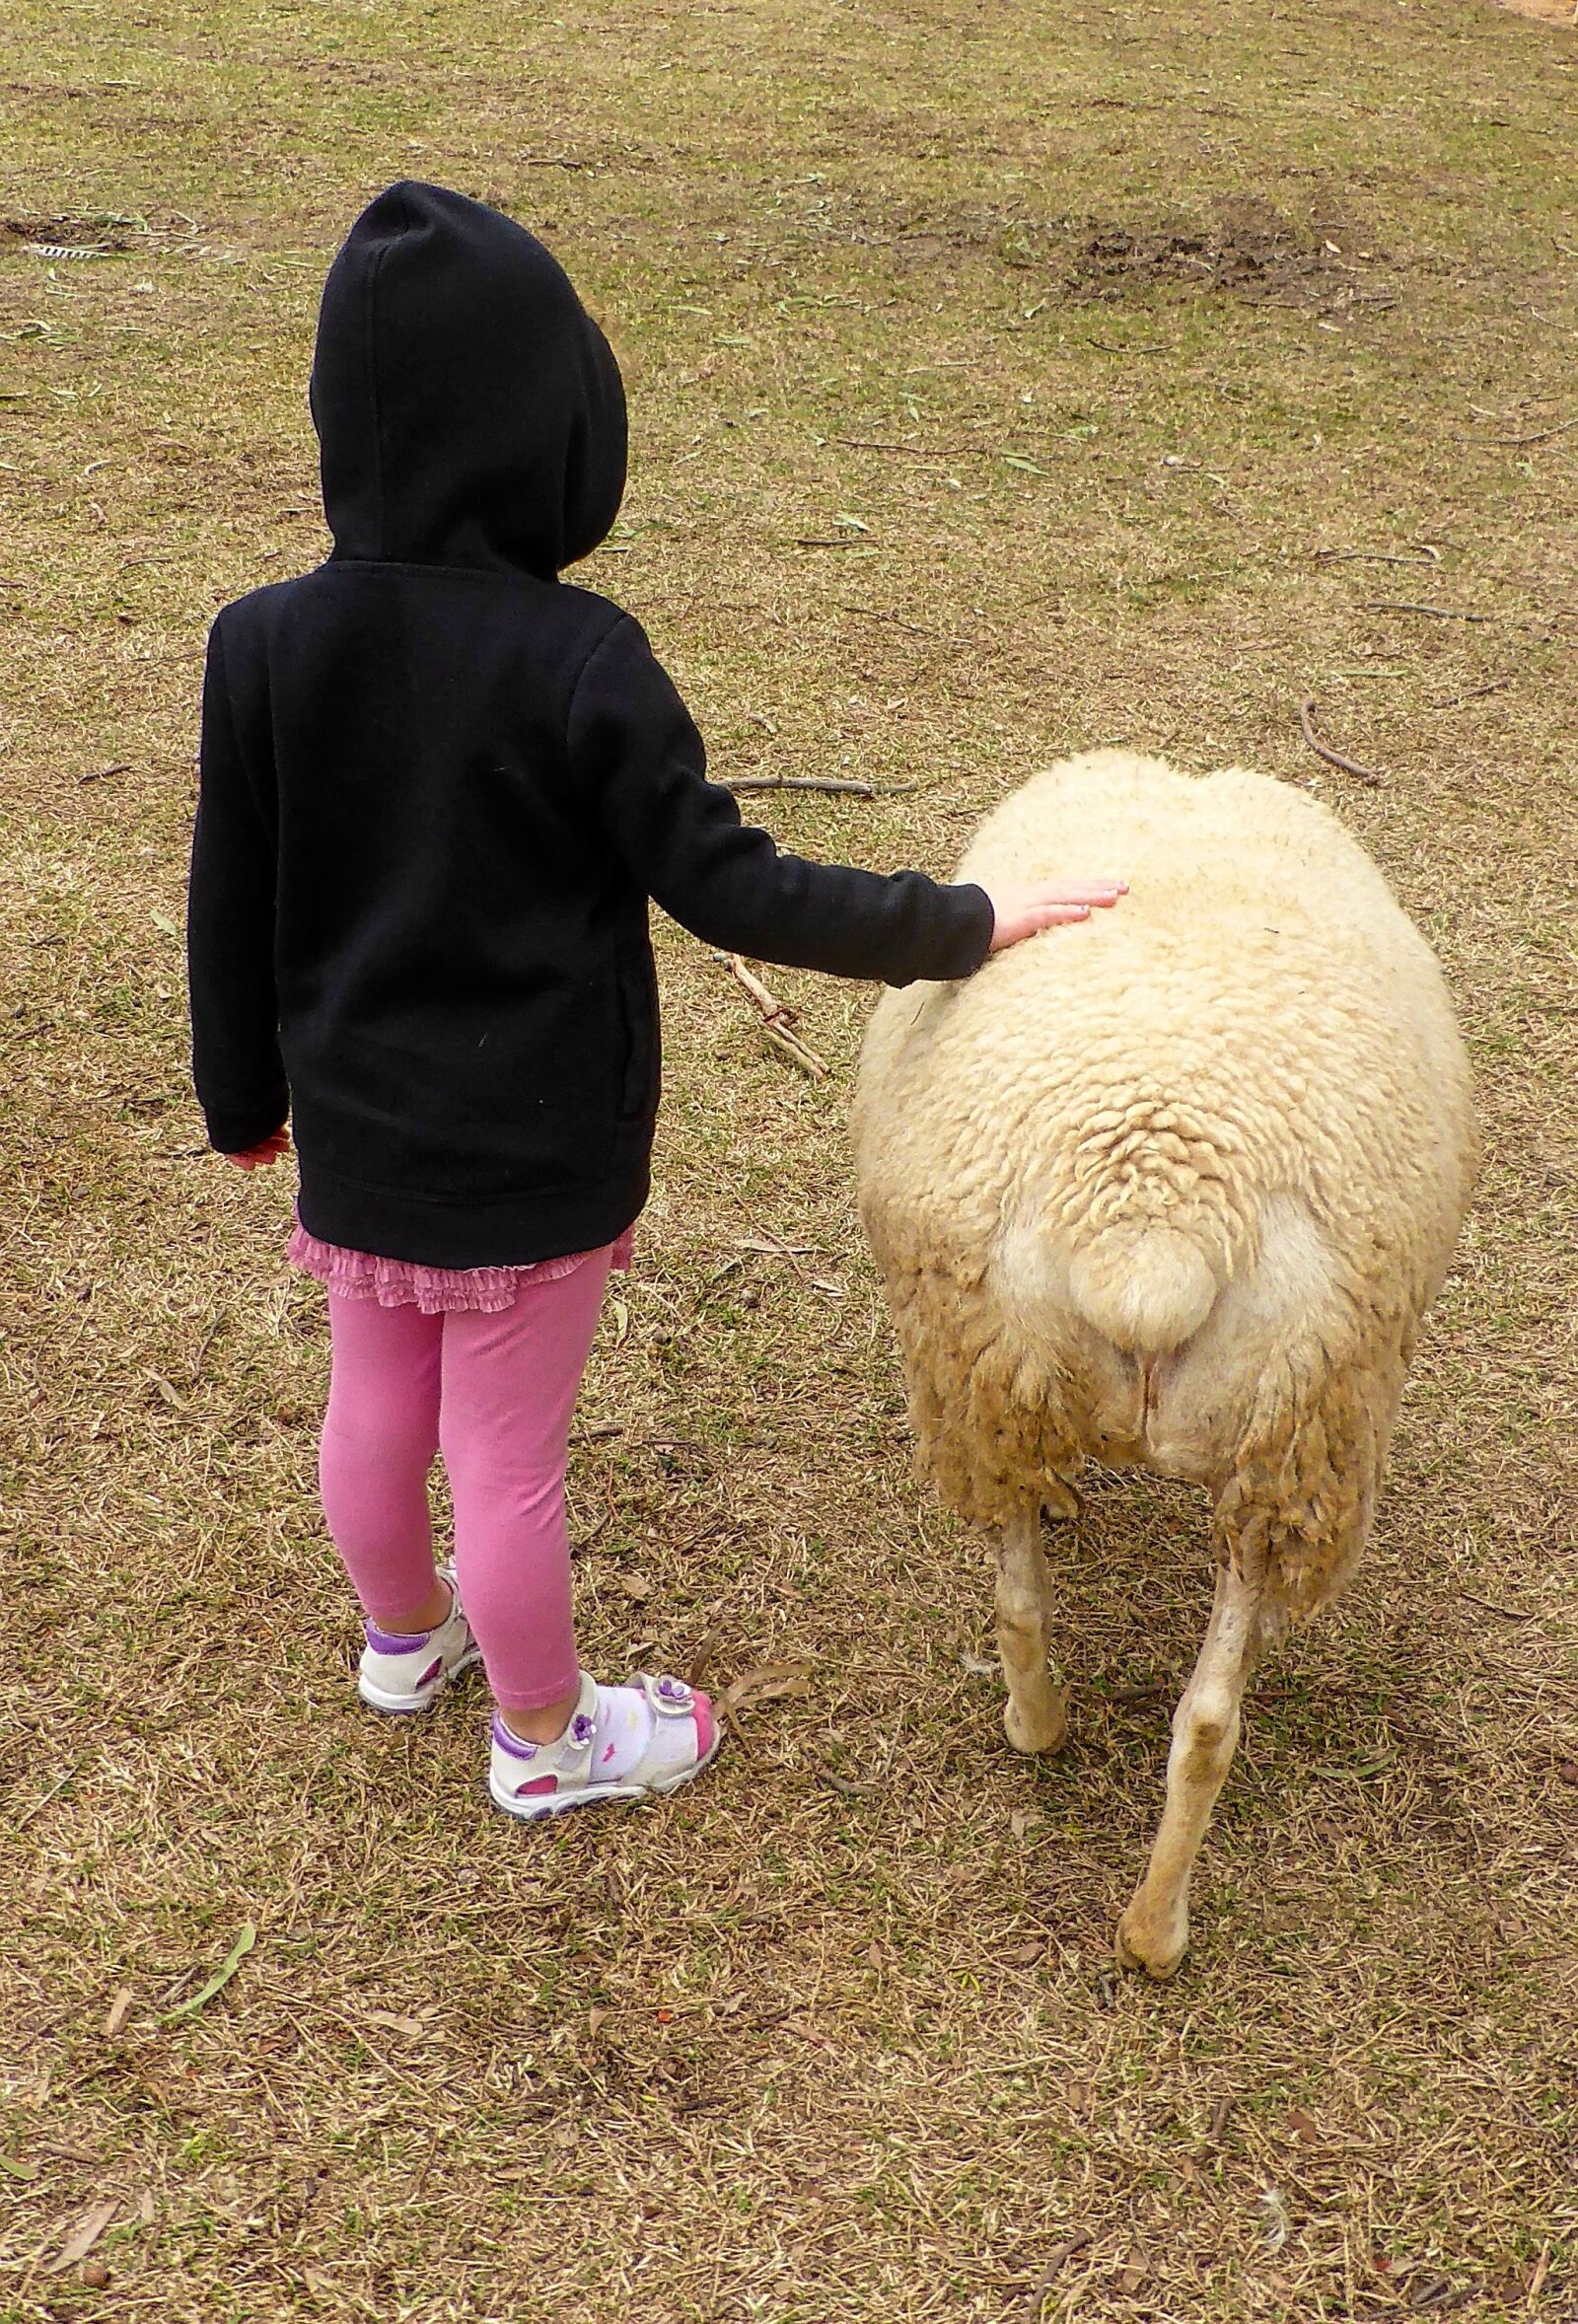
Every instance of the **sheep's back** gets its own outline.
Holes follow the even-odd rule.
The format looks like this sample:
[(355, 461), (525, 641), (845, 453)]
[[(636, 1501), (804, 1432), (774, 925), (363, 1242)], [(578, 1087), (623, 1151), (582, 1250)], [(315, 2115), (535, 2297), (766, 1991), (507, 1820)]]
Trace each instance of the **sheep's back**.
[(1126, 1217), (1172, 1224), (1195, 1239), (1225, 1281), (1253, 1248), (1265, 1198), (1288, 1194), (1309, 1211), (1336, 1254), (1335, 1289), (1344, 1297), (1382, 1279), (1417, 1310), (1428, 1304), (1448, 1261), (1473, 1162), (1468, 1068), (1438, 966), (1362, 847), (1308, 794), (1243, 769), (1190, 778), (1157, 761), (1105, 751), (1049, 768), (1004, 802), (978, 831), (956, 876), (981, 882), (1121, 875), (1130, 889), (1116, 908), (995, 955), (972, 980), (887, 994), (870, 1024), (854, 1117), (863, 1211), (884, 1271), (943, 1267), (963, 1281), (982, 1279), (1001, 1236), (1032, 1221), (1079, 1242)]

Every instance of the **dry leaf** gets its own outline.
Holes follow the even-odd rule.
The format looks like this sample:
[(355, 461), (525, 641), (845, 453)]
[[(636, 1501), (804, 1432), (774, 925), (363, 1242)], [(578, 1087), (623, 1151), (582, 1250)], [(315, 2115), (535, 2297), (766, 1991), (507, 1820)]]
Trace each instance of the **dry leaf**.
[(810, 1691), (810, 1673), (807, 1665), (794, 1663), (768, 1663), (753, 1667), (730, 1683), (719, 1699), (719, 1708), (724, 1714), (733, 1713), (746, 1705), (805, 1694)]
[(854, 1798), (872, 1796), (879, 1790), (877, 1783), (857, 1781), (842, 1777), (829, 1770), (819, 1770), (819, 1779), (842, 1796)]
[(68, 2237), (52, 2266), (51, 2272), (58, 2274), (72, 2267), (85, 2258), (100, 2236), (114, 2218), (119, 2208), (117, 2199), (107, 2199), (95, 2205), (82, 2218)]
[(194, 1995), (161, 2017), (160, 2024), (169, 2024), (200, 2009), (228, 1984), (245, 1956), (251, 1950), (256, 1940), (255, 1926), (249, 1922), (243, 1925), (231, 1950), (220, 1967)]
[(1082, 2113), (1090, 2112), (1094, 2102), (1094, 2087), (1088, 2080), (1078, 2079), (1069, 2084), (1068, 2101), (1071, 2112)]
[(122, 2032), (129, 2016), (134, 2000), (133, 1989), (123, 1986), (115, 1994), (102, 2028), (104, 2039), (114, 2039)]
[(620, 1577), (619, 1586), (623, 1594), (632, 1601), (640, 1602), (652, 1597), (654, 1585), (650, 1580), (639, 1574), (631, 1573)]
[(1302, 2109), (1295, 2107), (1289, 2110), (1288, 2122), (1298, 2138), (1306, 2144), (1317, 2145), (1323, 2143), (1323, 2134), (1314, 2119)]
[(419, 2038), (428, 2030), (419, 2019), (376, 2008), (370, 2008), (363, 2012), (368, 2022), (395, 2031), (409, 2038)]
[(693, 1689), (700, 1689), (705, 1687), (712, 1660), (722, 1642), (723, 1633), (714, 1628), (706, 1633), (696, 1647), (686, 1674), (688, 1682)]
[(1031, 1821), (1029, 1813), (1023, 1810), (1016, 1810), (1011, 1814), (1010, 1821), (1011, 1832), (1016, 1839), (1023, 1840), (1029, 1832)]
[(138, 2207), (138, 2216), (144, 2225), (152, 2225), (156, 2217), (155, 2200), (151, 2190), (145, 2189), (140, 2197)]
[(1042, 1941), (1038, 1939), (1006, 1948), (1002, 1956), (1003, 1960), (1010, 1965), (1027, 1966), (1040, 1962), (1043, 1956), (1044, 1948)]
[(612, 1297), (608, 1302), (608, 1309), (612, 1318), (614, 1327), (614, 1346), (618, 1347), (623, 1345), (628, 1336), (630, 1325), (630, 1311), (627, 1303), (622, 1298)]
[(1113, 2278), (1113, 2288), (1121, 2292), (1128, 2293), (1134, 2291), (1146, 2279), (1149, 2272), (1148, 2265), (1143, 2256), (1137, 2252), (1132, 2252), (1124, 2266)]
[(588, 2035), (596, 2036), (608, 2019), (609, 2013), (607, 2007), (595, 2006), (589, 2010), (586, 2023)]

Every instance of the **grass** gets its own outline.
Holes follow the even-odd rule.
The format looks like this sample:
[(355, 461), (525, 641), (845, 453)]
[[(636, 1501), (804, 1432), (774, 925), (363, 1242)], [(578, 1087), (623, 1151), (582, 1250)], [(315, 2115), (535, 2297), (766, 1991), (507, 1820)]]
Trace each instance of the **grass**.
[[(1577, 613), (1573, 112), (1578, 45), (1562, 29), (1446, 0), (1342, 0), (1321, 12), (922, 0), (507, 8), (12, 0), (0, 56), (0, 621), (3, 625), (6, 1546), (15, 1613), (6, 1679), (0, 2324), (95, 2317), (813, 2323), (1578, 2315), (1577, 1628), (1574, 1616), (1572, 966)], [(1032, 1767), (1002, 1743), (981, 1559), (911, 1482), (895, 1361), (854, 1225), (841, 1124), (867, 994), (774, 972), (833, 1077), (798, 1078), (700, 947), (661, 931), (671, 1083), (639, 1268), (593, 1362), (573, 1471), (586, 1651), (594, 1665), (808, 1663), (813, 1691), (758, 1707), (707, 1785), (656, 1811), (525, 1835), (485, 1811), (474, 1693), (415, 1728), (371, 1722), (347, 1693), (354, 1626), (311, 1494), (325, 1349), (319, 1298), (280, 1265), (289, 1190), (207, 1162), (186, 1093), (179, 943), (201, 639), (218, 602), (322, 552), (303, 383), (320, 273), (359, 203), (402, 171), (502, 200), (552, 238), (607, 320), (633, 386), (634, 480), (619, 532), (584, 574), (642, 616), (730, 771), (920, 777), (912, 797), (756, 803), (803, 849), (945, 869), (983, 808), (1055, 751), (1109, 739), (1266, 767), (1335, 800), (1442, 951), (1479, 1066), (1489, 1158), (1480, 1201), (1409, 1391), (1376, 1541), (1346, 1607), (1265, 1671), (1197, 1884), (1194, 1953), (1166, 1991), (1115, 1980), (1109, 1943), (1159, 1805), (1166, 1714), (1207, 1608), (1202, 1510), (1185, 1492), (1107, 1478), (1057, 1558), (1077, 1727), (1063, 1757)], [(1371, 791), (1310, 757), (1295, 712), (1312, 693), (1322, 734), (1386, 778)], [(206, 2006), (168, 2024), (250, 1924), (258, 1942)], [(87, 2258), (56, 2266), (74, 2225), (114, 2204)]]

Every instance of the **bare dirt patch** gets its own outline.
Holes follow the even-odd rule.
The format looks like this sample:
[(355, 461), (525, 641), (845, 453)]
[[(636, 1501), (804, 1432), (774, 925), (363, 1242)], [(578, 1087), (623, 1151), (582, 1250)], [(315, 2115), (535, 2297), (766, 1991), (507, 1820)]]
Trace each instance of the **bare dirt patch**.
[[(1209, 226), (1175, 220), (1150, 229), (1095, 219), (1071, 236), (1066, 278), (1074, 290), (1100, 297), (1119, 297), (1161, 286), (1225, 294), (1254, 303), (1275, 301), (1327, 305), (1335, 298), (1353, 298), (1386, 263), (1353, 225), (1335, 216), (1302, 228), (1269, 204), (1246, 200), (1223, 209)], [(1030, 245), (1019, 254), (1011, 239), (1004, 254), (1030, 264)]]

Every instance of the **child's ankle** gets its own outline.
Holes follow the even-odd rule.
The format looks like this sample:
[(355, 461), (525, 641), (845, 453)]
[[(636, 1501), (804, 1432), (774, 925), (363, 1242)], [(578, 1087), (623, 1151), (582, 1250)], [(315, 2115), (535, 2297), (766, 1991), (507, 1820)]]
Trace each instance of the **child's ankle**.
[(578, 1682), (565, 1696), (545, 1706), (527, 1709), (499, 1707), (499, 1717), (509, 1733), (520, 1740), (539, 1745), (555, 1742), (564, 1734), (579, 1698), (580, 1686)]
[(449, 1620), (454, 1610), (454, 1600), (448, 1583), (435, 1572), (430, 1590), (424, 1598), (401, 1610), (399, 1619), (394, 1621), (380, 1620), (377, 1629), (395, 1637), (419, 1638), (439, 1628)]

